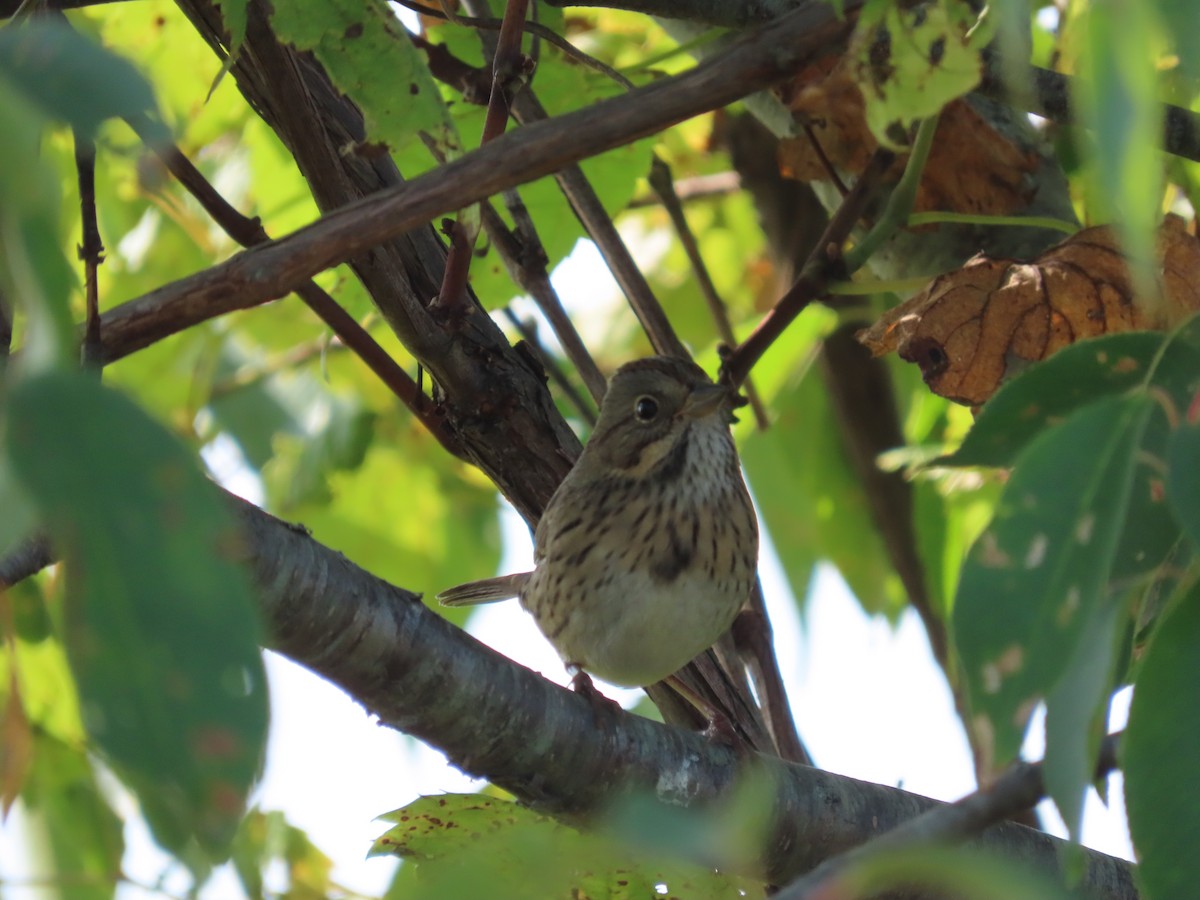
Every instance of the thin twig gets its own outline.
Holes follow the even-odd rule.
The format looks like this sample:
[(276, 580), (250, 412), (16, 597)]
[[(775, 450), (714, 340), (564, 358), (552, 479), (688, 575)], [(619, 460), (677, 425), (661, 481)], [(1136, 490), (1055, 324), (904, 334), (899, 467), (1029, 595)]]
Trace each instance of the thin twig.
[(803, 127), (812, 147), (827, 175), (830, 182), (834, 185), (840, 196), (845, 197), (848, 192), (847, 187), (824, 150), (810, 122), (804, 122)]
[(749, 605), (740, 612), (731, 629), (733, 641), (739, 655), (749, 671), (758, 695), (763, 698), (763, 706), (769, 728), (781, 757), (786, 760), (810, 766), (814, 763), (798, 732), (779, 666), (773, 639), (773, 630), (766, 609), (759, 576), (751, 593)]
[[(572, 164), (555, 173), (556, 180), (582, 225), (597, 247), (642, 326), (656, 352), (662, 355), (691, 358), (686, 349), (675, 333), (645, 277), (640, 271), (599, 198), (580, 168)], [(522, 127), (546, 120), (550, 117), (532, 90), (525, 90), (514, 96), (512, 111)], [(466, 7), (474, 13), (488, 13), (487, 0), (465, 0)], [(485, 49), (491, 43), (484, 38)]]
[[(541, 37), (535, 32), (530, 32), (530, 47), (529, 58), (531, 63), (530, 68), (529, 83), (531, 86), (540, 61), (541, 45)], [(529, 21), (533, 24), (539, 24), (539, 8), (537, 0), (530, 0), (530, 6)]]
[(512, 311), (511, 307), (504, 307), (503, 312), (505, 317), (515, 328), (547, 373), (570, 403), (575, 407), (583, 421), (589, 426), (594, 426), (597, 418), (595, 409), (589, 405), (554, 358), (542, 345), (535, 327)]
[(516, 188), (502, 192), (505, 205), (514, 223), (514, 230), (507, 235), (515, 239), (519, 258), (534, 279), (526, 288), (546, 318), (568, 357), (572, 361), (595, 403), (599, 405), (607, 388), (607, 382), (566, 312), (547, 270), (548, 257), (533, 219)]
[[(512, 97), (523, 85), (521, 46), (523, 32), (521, 27), (526, 17), (528, 0), (507, 0), (504, 17), (492, 58), (492, 87), (479, 146), (485, 146), (504, 132), (510, 113)], [(478, 215), (473, 211), (462, 211), (450, 227), (450, 245), (447, 255), (442, 285), (435, 303), (444, 314), (467, 316), (471, 305), (467, 290), (468, 273), (479, 228)], [(443, 0), (443, 9), (450, 15), (449, 9)]]
[[(542, 312), (566, 354), (579, 373), (593, 400), (599, 405), (606, 389), (606, 381), (566, 312), (546, 270), (546, 258), (540, 240), (536, 240), (536, 231), (531, 232), (535, 242), (531, 244), (526, 237), (533, 227), (530, 220), (521, 229), (523, 237), (519, 238), (506, 226), (490, 203), (484, 203), (481, 207), (483, 223), (490, 240), (508, 269), (510, 277), (531, 296)], [(510, 210), (524, 208), (510, 203)]]
[[(546, 26), (534, 21), (525, 21), (522, 26), (525, 33), (530, 34), (532, 38), (544, 40), (557, 48), (573, 60), (609, 78), (627, 90), (633, 89), (635, 84), (618, 71), (576, 47), (565, 38)], [(451, 21), (457, 24), (484, 30), (500, 30), (503, 20), (491, 17), (465, 16), (454, 14), (447, 16), (445, 12), (425, 6), (412, 0), (394, 0), (401, 6), (427, 16)], [(531, 47), (531, 57), (536, 58)]]
[(896, 154), (880, 146), (874, 153), (856, 182), (835, 212), (792, 286), (766, 315), (752, 334), (735, 349), (727, 353), (723, 365), (723, 377), (736, 387), (742, 383), (755, 363), (807, 305), (822, 294), (829, 282), (845, 278), (842, 260), (842, 246), (861, 217), (879, 185), (880, 180), (892, 165)]
[(295, 345), (282, 352), (272, 355), (257, 365), (245, 365), (238, 368), (229, 376), (213, 382), (208, 392), (210, 399), (221, 398), (262, 382), (284, 371), (291, 370), (315, 358), (321, 357), (336, 351), (346, 351), (348, 347), (335, 336), (331, 339), (323, 334), (319, 338)]
[[(680, 201), (684, 203), (694, 200), (723, 196), (738, 192), (742, 187), (742, 181), (738, 172), (730, 171), (685, 177), (674, 180), (675, 192)], [(630, 209), (662, 205), (662, 200), (657, 194), (652, 192), (635, 197), (629, 204)]]
[(8, 359), (11, 353), (11, 349), (13, 330), (13, 318), (8, 302), (4, 294), (0, 291), (0, 375), (2, 375)]
[[(648, 183), (659, 196), (670, 218), (689, 261), (695, 278), (713, 319), (720, 337), (726, 346), (736, 345), (736, 339), (725, 303), (718, 293), (702, 257), (695, 237), (687, 221), (680, 199), (675, 190), (673, 177), (669, 165), (655, 153), (652, 160)], [(770, 424), (766, 410), (751, 380), (747, 377), (743, 386), (757, 425), (760, 430), (766, 430)]]
[[(994, 67), (986, 68), (979, 92), (1059, 124), (1069, 124), (1076, 121), (1075, 110), (1072, 104), (1072, 77), (1047, 69), (1030, 66), (1026, 77), (1017, 80), (1033, 86), (1032, 92), (1012, 90)], [(1161, 148), (1167, 153), (1194, 161), (1200, 161), (1200, 114), (1178, 106), (1163, 103), (1160, 107), (1162, 122)]]
[[(640, 270), (599, 198), (581, 168), (571, 165), (556, 173), (555, 178), (580, 222), (597, 247), (642, 326), (656, 352), (662, 355), (689, 358), (690, 354), (678, 337), (644, 275)], [(526, 125), (549, 118), (546, 112), (533, 92), (526, 92), (517, 98), (514, 111), (521, 124)]]
[[(775, 900), (803, 900), (807, 898), (842, 896), (836, 888), (837, 879), (849, 870), (879, 855), (937, 843), (960, 843), (978, 836), (986, 829), (1036, 805), (1045, 795), (1043, 763), (1033, 764), (1020, 762), (1010, 767), (988, 787), (975, 792), (952, 804), (934, 807), (870, 841), (840, 855), (831, 857), (775, 895)], [(1095, 776), (1098, 781), (1118, 768), (1117, 752), (1121, 733), (1107, 735), (1101, 745)]]
[(85, 306), (86, 314), (82, 353), (85, 366), (99, 368), (101, 355), (100, 317), (98, 295), (98, 269), (104, 258), (104, 248), (98, 228), (95, 188), (95, 170), (96, 148), (91, 136), (76, 130), (74, 134), (76, 164), (80, 202), (82, 238), (77, 252), (84, 266)]
[[(448, 431), (414, 381), (387, 353), (362, 326), (340, 307), (332, 297), (310, 279), (297, 285), (295, 292), (372, 371), (450, 453), (461, 459), (466, 459), (464, 450)], [(269, 242), (269, 237), (259, 219), (245, 216), (226, 201), (182, 152), (169, 140), (164, 126), (142, 115), (126, 117), (126, 121), (144, 143), (225, 232), (240, 245), (249, 247)]]
[[(437, 169), (328, 211), (316, 222), (194, 274), (165, 285), (105, 313), (105, 361), (120, 358), (202, 320), (275, 300), (312, 276), (439, 217), (507, 189), (555, 172), (584, 159), (632, 142), (764, 88), (844, 45), (852, 26), (835, 17), (827, 3), (810, 0), (773, 21), (768, 29), (755, 29), (684, 73), (660, 79), (627, 94), (603, 100), (582, 109), (524, 126)], [(858, 8), (860, 0), (845, 0), (844, 9)]]

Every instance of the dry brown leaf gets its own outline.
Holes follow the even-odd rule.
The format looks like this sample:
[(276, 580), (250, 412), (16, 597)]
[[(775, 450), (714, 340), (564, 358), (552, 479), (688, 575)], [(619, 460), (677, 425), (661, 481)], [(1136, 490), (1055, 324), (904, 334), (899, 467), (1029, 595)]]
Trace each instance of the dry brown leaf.
[[(943, 109), (914, 205), (914, 211), (941, 211), (996, 215), (1006, 215), (1026, 209), (1032, 197), (1037, 156), (1032, 150), (1019, 148), (999, 133), (964, 100), (955, 100)], [(803, 121), (807, 122), (826, 159), (840, 171), (856, 175), (862, 171), (878, 144), (866, 124), (863, 98), (847, 54), (835, 63), (827, 61), (805, 69), (780, 92), (781, 99)], [(808, 136), (781, 141), (779, 159), (782, 174), (801, 181), (829, 180), (827, 168)], [(892, 178), (898, 178), (908, 157), (903, 157), (894, 164)], [(965, 158), (972, 161), (968, 167), (960, 164)]]
[(918, 365), (929, 388), (941, 396), (968, 405), (982, 404), (996, 391), (1005, 377), (1077, 340), (1120, 331), (1168, 328), (1200, 309), (1200, 241), (1188, 233), (1182, 218), (1167, 216), (1158, 233), (1162, 301), (1151, 312), (1134, 298), (1128, 267), (1109, 226), (1084, 229), (1029, 263), (977, 256), (956, 271), (938, 277), (920, 293), (886, 313), (878, 322), (857, 337), (876, 356), (895, 350), (904, 359)]
[(23, 787), (32, 761), (33, 741), (31, 726), (24, 709), (14, 668), (10, 673), (7, 702), (3, 713), (0, 717), (0, 821), (4, 820)]

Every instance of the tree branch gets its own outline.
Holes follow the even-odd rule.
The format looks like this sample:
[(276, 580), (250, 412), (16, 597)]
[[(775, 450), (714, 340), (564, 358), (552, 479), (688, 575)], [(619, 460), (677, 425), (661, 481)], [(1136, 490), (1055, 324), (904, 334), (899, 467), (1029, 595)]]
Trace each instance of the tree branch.
[[(979, 89), (981, 93), (1060, 124), (1070, 124), (1076, 120), (1071, 100), (1071, 76), (1035, 66), (1027, 68), (1032, 91), (1012, 90), (1002, 77), (999, 67), (991, 66), (985, 69), (984, 79)], [(1161, 107), (1163, 116), (1162, 149), (1167, 153), (1194, 161), (1200, 161), (1200, 114), (1165, 102)]]
[[(1032, 808), (1046, 795), (1042, 764), (1017, 763), (1000, 775), (993, 784), (949, 805), (939, 805), (848, 852), (828, 859), (816, 868), (775, 895), (775, 900), (806, 900), (839, 895), (835, 885), (841, 875), (877, 856), (936, 843), (959, 843), (974, 838), (991, 826)], [(1117, 747), (1120, 734), (1106, 736), (1101, 746), (1096, 775), (1098, 781), (1118, 768)]]
[[(442, 750), (456, 766), (513, 792), (525, 802), (574, 822), (607, 808), (622, 793), (640, 791), (667, 805), (704, 806), (733, 790), (744, 773), (736, 754), (695, 734), (621, 712), (598, 728), (593, 705), (584, 697), (555, 685), (487, 648), (425, 607), (416, 594), (388, 585), (312, 539), (303, 529), (287, 525), (243, 501), (233, 500), (247, 537), (247, 552), (275, 648), (344, 688), (385, 724), (414, 735)], [(771, 831), (761, 861), (748, 873), (778, 883), (929, 809), (953, 817), (955, 809), (898, 789), (875, 785), (756, 755), (753, 761), (776, 787)], [(1061, 841), (1018, 825), (1002, 824), (986, 831), (982, 844), (1054, 870)], [(1083, 884), (1091, 897), (1135, 897), (1128, 863), (1087, 850)]]
[(839, 273), (842, 247), (872, 198), (881, 178), (895, 158), (891, 151), (880, 146), (875, 152), (857, 181), (830, 220), (795, 282), (764, 318), (749, 337), (729, 353), (723, 363), (724, 376), (734, 385), (740, 385), (749, 374), (750, 369), (807, 305), (821, 295), (830, 281)]
[[(492, 44), (492, 80), (480, 145), (484, 146), (503, 134), (508, 122), (513, 97), (524, 87), (525, 79), (521, 53), (522, 25), (526, 17), (528, 0), (507, 0), (499, 36)], [(465, 316), (471, 311), (472, 301), (467, 290), (468, 272), (480, 226), (477, 208), (469, 212), (460, 212), (451, 226), (451, 242), (445, 265), (442, 285), (435, 305), (441, 314)]]
[(103, 340), (106, 360), (115, 359), (205, 319), (279, 298), (310, 277), (449, 212), (687, 119), (727, 104), (768, 85), (841, 45), (850, 29), (823, 3), (811, 0), (800, 9), (734, 43), (727, 50), (684, 73), (551, 120), (529, 124), (427, 174), (327, 213), (317, 222), (269, 244), (242, 252), (225, 262), (122, 305), (105, 316)]
[(98, 288), (98, 270), (104, 259), (104, 246), (99, 232), (96, 203), (95, 179), (96, 146), (91, 135), (74, 129), (75, 155), (80, 201), (81, 225), (81, 242), (78, 248), (78, 255), (84, 266), (85, 309), (86, 313), (83, 343), (83, 359), (87, 365), (99, 365), (100, 347), (100, 322)]
[[(432, 404), (422, 393), (415, 382), (387, 353), (370, 334), (325, 291), (310, 279), (298, 285), (295, 292), (303, 301), (375, 374), (443, 446), (452, 455), (466, 460), (465, 452), (434, 411)], [(258, 219), (245, 216), (229, 204), (174, 143), (169, 140), (165, 127), (142, 115), (126, 117), (126, 121), (142, 141), (226, 233), (243, 247), (256, 246), (267, 242), (271, 239)]]
[[(955, 808), (896, 788), (869, 783), (760, 755), (742, 756), (699, 735), (617, 710), (601, 724), (588, 698), (560, 687), (490, 649), (426, 608), (417, 593), (389, 585), (313, 539), (304, 527), (288, 524), (229, 494), (228, 501), (241, 525), (244, 543), (237, 555), (249, 566), (272, 648), (343, 688), (383, 724), (412, 735), (441, 750), (455, 766), (510, 791), (523, 802), (577, 825), (604, 811), (623, 795), (640, 794), (668, 807), (706, 807), (735, 791), (751, 767), (772, 786), (773, 805), (759, 860), (746, 862), (743, 874), (785, 884), (827, 860), (927, 812), (932, 822), (957, 821), (963, 814)], [(1064, 841), (1006, 822), (984, 830), (979, 843), (991, 851), (1054, 872)], [(1137, 896), (1129, 863), (1084, 848), (1081, 886), (1090, 898), (1129, 900)], [(19, 580), (9, 558), (0, 561), (0, 584)], [(52, 559), (43, 541), (26, 558)], [(1027, 776), (1021, 768), (1016, 779), (1027, 792)]]
[[(686, 218), (681, 201), (675, 189), (673, 175), (667, 163), (655, 154), (652, 160), (648, 181), (666, 210), (687, 257), (695, 279), (713, 320), (720, 339), (729, 347), (737, 343), (726, 306), (719, 294), (705, 264), (695, 237)], [(770, 425), (766, 410), (751, 379), (746, 378), (743, 388), (759, 430), (765, 430)]]

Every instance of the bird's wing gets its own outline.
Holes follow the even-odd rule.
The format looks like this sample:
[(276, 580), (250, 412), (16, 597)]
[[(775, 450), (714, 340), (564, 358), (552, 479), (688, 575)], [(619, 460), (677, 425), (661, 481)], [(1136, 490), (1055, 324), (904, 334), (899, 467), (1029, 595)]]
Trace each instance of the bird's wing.
[(518, 596), (524, 588), (531, 573), (522, 572), (471, 582), (449, 589), (438, 594), (437, 599), (442, 605), (453, 607), (475, 605), (510, 599)]

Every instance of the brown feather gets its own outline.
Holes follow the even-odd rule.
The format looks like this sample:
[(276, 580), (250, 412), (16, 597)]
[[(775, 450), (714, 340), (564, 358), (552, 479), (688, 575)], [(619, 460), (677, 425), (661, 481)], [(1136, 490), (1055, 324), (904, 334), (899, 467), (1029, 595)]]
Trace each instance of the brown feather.
[(524, 572), (495, 577), (463, 584), (439, 593), (436, 598), (443, 606), (454, 607), (476, 605), (511, 599), (519, 596), (526, 584), (531, 573)]

